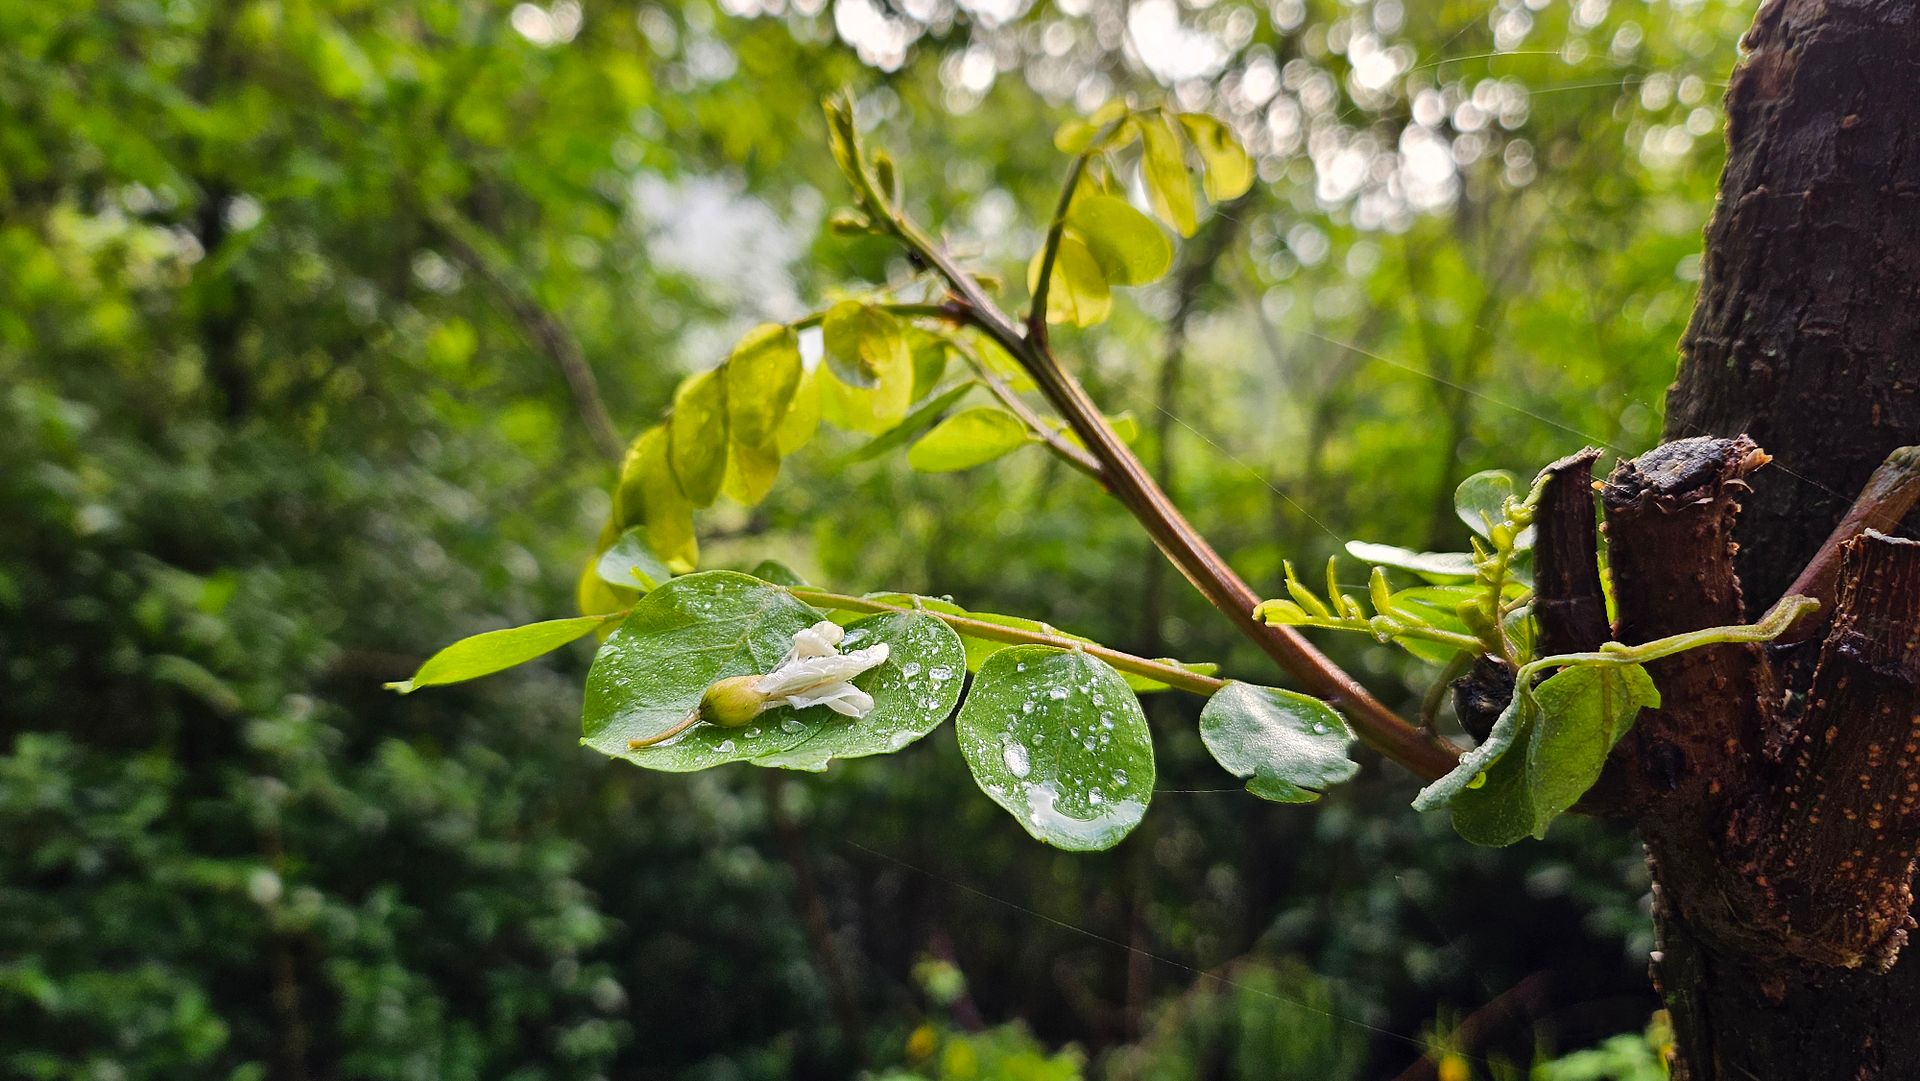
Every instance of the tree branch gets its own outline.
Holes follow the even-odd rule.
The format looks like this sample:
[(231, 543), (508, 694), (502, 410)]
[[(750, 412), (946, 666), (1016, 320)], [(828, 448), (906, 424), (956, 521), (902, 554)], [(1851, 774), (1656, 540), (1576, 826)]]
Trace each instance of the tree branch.
[(486, 252), (491, 243), (478, 228), (451, 210), (435, 207), (426, 216), (458, 263), (477, 276), (508, 315), (529, 347), (545, 355), (558, 369), (568, 385), (576, 409), (598, 451), (610, 460), (619, 461), (625, 445), (601, 397), (597, 381), (581, 345), (561, 321), (538, 301), (530, 288), (513, 274), (504, 261)]
[(1793, 955), (1827, 965), (1891, 967), (1913, 924), (1911, 884), (1920, 850), (1920, 653), (1920, 544), (1870, 530), (1845, 544), (1842, 593), (1785, 766), (1786, 782), (1771, 806), (1779, 817), (1758, 861), (1782, 942)]
[(888, 223), (895, 235), (946, 279), (958, 298), (967, 304), (973, 323), (1020, 362), (1107, 473), (1109, 490), (1130, 510), (1169, 559), (1208, 600), (1310, 692), (1343, 708), (1360, 739), (1427, 780), (1451, 771), (1460, 751), (1451, 744), (1406, 722), (1291, 628), (1266, 625), (1252, 616), (1260, 599), (1167, 499), (1081, 387), (1057, 362), (1050, 351), (1029, 340), (937, 242), (903, 215), (890, 209)]
[(1589, 448), (1550, 464), (1544, 471), (1549, 477), (1542, 494), (1536, 520), (1534, 613), (1539, 625), (1542, 654), (1592, 651), (1612, 638), (1598, 568), (1597, 537), (1592, 488), (1592, 466), (1601, 454), (1596, 448)]

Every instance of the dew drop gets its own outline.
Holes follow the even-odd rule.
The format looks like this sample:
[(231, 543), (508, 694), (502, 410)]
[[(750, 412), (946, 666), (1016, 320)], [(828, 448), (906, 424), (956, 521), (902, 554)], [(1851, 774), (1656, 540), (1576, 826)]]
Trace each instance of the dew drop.
[(1055, 700), (1063, 700), (1067, 698), (1070, 692), (1066, 686), (1055, 686), (1049, 690), (1048, 697)]
[(901, 671), (904, 676), (910, 679), (916, 676), (922, 671), (922, 667), (918, 662), (912, 661), (908, 661), (901, 666)]
[(1025, 747), (1017, 741), (1009, 741), (1003, 745), (1003, 760), (1009, 772), (1017, 778), (1025, 778), (1030, 771), (1030, 762), (1028, 753)]
[(721, 742), (716, 748), (717, 752), (721, 754), (730, 754), (736, 752), (737, 746), (733, 739), (728, 739)]

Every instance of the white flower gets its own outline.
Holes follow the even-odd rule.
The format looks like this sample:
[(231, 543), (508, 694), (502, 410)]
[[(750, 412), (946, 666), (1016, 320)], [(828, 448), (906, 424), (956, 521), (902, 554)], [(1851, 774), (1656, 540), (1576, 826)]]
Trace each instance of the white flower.
[(837, 648), (844, 636), (844, 629), (830, 621), (822, 621), (795, 634), (792, 649), (773, 671), (759, 678), (753, 689), (766, 699), (762, 709), (785, 705), (799, 710), (821, 704), (835, 712), (856, 719), (864, 718), (874, 707), (872, 696), (852, 685), (851, 679), (886, 662), (891, 650), (885, 642), (841, 654)]

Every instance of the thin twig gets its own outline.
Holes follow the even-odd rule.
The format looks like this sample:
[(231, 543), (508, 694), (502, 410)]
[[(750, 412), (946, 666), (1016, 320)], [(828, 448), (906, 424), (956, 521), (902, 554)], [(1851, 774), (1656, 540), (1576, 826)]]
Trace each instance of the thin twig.
[(624, 452), (624, 443), (601, 397), (598, 383), (582, 346), (559, 318), (540, 303), (529, 286), (517, 278), (502, 259), (495, 258), (483, 250), (491, 244), (477, 226), (447, 208), (433, 208), (426, 215), (458, 263), (477, 276), (510, 317), (527, 345), (546, 356), (559, 370), (569, 387), (576, 409), (597, 449), (609, 459), (618, 461)]
[(1029, 428), (1049, 449), (1068, 463), (1105, 486), (1104, 473), (1099, 463), (1083, 449), (1066, 440), (1059, 431), (1039, 417), (998, 374), (994, 372), (972, 345), (957, 337), (948, 337), (947, 340), (975, 371), (980, 380), (1000, 402)]
[(1020, 362), (1107, 472), (1109, 489), (1134, 515), (1171, 561), (1208, 600), (1310, 692), (1344, 708), (1360, 739), (1424, 778), (1436, 778), (1451, 770), (1461, 752), (1447, 741), (1414, 727), (1376, 699), (1356, 680), (1290, 628), (1262, 624), (1251, 615), (1261, 598), (1235, 573), (1169, 501), (1080, 386), (1048, 351), (1031, 342), (934, 240), (903, 215), (889, 208), (889, 223), (898, 238), (942, 274), (969, 310), (970, 321)]

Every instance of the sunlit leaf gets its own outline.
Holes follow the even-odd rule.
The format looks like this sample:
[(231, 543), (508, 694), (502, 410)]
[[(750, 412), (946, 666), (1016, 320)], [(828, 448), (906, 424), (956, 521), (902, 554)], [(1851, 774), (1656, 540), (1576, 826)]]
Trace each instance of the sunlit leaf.
[(1183, 236), (1192, 236), (1197, 228), (1197, 215), (1192, 180), (1186, 166), (1181, 138), (1162, 113), (1156, 112), (1134, 119), (1143, 140), (1141, 169), (1143, 182), (1156, 215)]
[(622, 529), (637, 523), (645, 527), (648, 546), (677, 572), (689, 572), (697, 565), (698, 549), (692, 522), (692, 508), (673, 475), (668, 460), (668, 436), (665, 428), (656, 425), (634, 440), (623, 463), (621, 479), (616, 491), (616, 519)]
[[(1098, 144), (1101, 149), (1110, 150), (1122, 148), (1135, 137), (1130, 125), (1115, 123), (1127, 115), (1128, 109), (1124, 100), (1114, 99), (1103, 105), (1088, 118), (1069, 120), (1057, 129), (1054, 136), (1054, 144), (1061, 152), (1076, 155), (1092, 149)], [(1109, 132), (1103, 140), (1100, 136), (1103, 131)]]
[(1490, 526), (1505, 520), (1505, 502), (1513, 496), (1516, 489), (1516, 478), (1512, 473), (1501, 470), (1487, 470), (1469, 476), (1458, 485), (1455, 494), (1455, 506), (1457, 515), (1469, 528), (1482, 537), (1490, 537)]
[(908, 339), (914, 375), (911, 400), (917, 402), (927, 397), (941, 381), (946, 373), (950, 346), (945, 339), (917, 328), (909, 328)]
[(909, 346), (901, 324), (889, 312), (854, 301), (843, 301), (829, 309), (822, 324), (823, 343), (827, 362), (834, 377), (848, 387), (867, 389), (875, 388), (890, 380), (905, 380), (904, 393), (911, 393), (913, 367)]
[(916, 614), (880, 614), (849, 623), (841, 649), (864, 648), (883, 641), (891, 646), (888, 662), (852, 681), (875, 698), (875, 710), (859, 720), (830, 721), (814, 729), (803, 741), (784, 750), (755, 760), (758, 765), (821, 771), (831, 760), (897, 752), (943, 724), (959, 701), (965, 679), (964, 654), (957, 636), (936, 618)]
[(1231, 681), (1204, 705), (1199, 724), (1201, 739), (1218, 763), (1235, 776), (1246, 780), (1249, 792), (1274, 802), (1301, 803), (1317, 799), (1323, 789), (1350, 779), (1359, 768), (1346, 754), (1352, 737), (1341, 718), (1322, 701), (1294, 692)]
[(961, 399), (978, 384), (969, 381), (951, 388), (919, 406), (896, 426), (870, 441), (848, 457), (852, 461), (864, 461), (879, 457), (906, 445), (941, 419)]
[(1136, 698), (1113, 668), (1085, 653), (1040, 646), (1016, 646), (998, 652), (981, 668), (956, 721), (961, 748), (978, 786), (1037, 839), (1067, 850), (1101, 850), (1117, 844), (1142, 818), (1154, 787), (1154, 760), (1148, 724)]
[(796, 332), (784, 324), (768, 324), (755, 328), (737, 344), (726, 366), (726, 399), (731, 436), (737, 443), (758, 447), (771, 443), (781, 420), (786, 416), (804, 371)]
[(993, 460), (1025, 444), (1031, 438), (1023, 422), (1005, 410), (994, 406), (978, 406), (944, 419), (909, 449), (907, 463), (914, 469), (925, 472), (941, 472), (967, 469)]
[(668, 424), (670, 462), (673, 474), (687, 500), (695, 507), (705, 507), (718, 495), (725, 471), (728, 444), (726, 416), (726, 383), (722, 368), (699, 373), (686, 379), (675, 392), (673, 409)]
[(817, 368), (804, 372), (791, 398), (788, 410), (776, 427), (773, 442), (775, 448), (783, 457), (794, 453), (809, 442), (817, 429), (821, 414), (820, 377)]
[(1441, 582), (1473, 578), (1475, 574), (1472, 555), (1468, 553), (1443, 553), (1419, 552), (1396, 546), (1359, 541), (1350, 541), (1345, 546), (1350, 555), (1369, 563), (1411, 571), (1431, 581)]
[(1533, 689), (1540, 710), (1525, 756), (1525, 773), (1535, 820), (1531, 832), (1542, 837), (1553, 819), (1573, 806), (1599, 778), (1610, 752), (1631, 727), (1641, 708), (1657, 708), (1661, 697), (1645, 668), (1639, 665), (1617, 666), (1576, 666), (1564, 668)]
[(750, 445), (732, 441), (722, 486), (723, 493), (742, 506), (752, 506), (764, 499), (776, 481), (782, 460), (772, 444)]
[(536, 658), (588, 634), (607, 621), (603, 616), (592, 615), (542, 622), (479, 634), (454, 643), (440, 650), (422, 664), (410, 680), (385, 684), (388, 688), (404, 694), (424, 687), (457, 683), (496, 673)]
[(1239, 197), (1249, 190), (1255, 178), (1254, 164), (1230, 126), (1210, 115), (1199, 113), (1182, 113), (1178, 119), (1188, 138), (1198, 153), (1204, 165), (1203, 186), (1207, 197), (1215, 203), (1223, 203)]
[[(1071, 233), (1061, 235), (1051, 276), (1047, 300), (1047, 320), (1052, 323), (1069, 323), (1082, 327), (1094, 326), (1105, 320), (1111, 311), (1111, 291), (1098, 262), (1084, 242)], [(1037, 252), (1030, 263), (1028, 271), (1029, 291), (1037, 293), (1040, 270), (1044, 252)]]
[(1067, 217), (1067, 225), (1093, 256), (1108, 283), (1129, 286), (1146, 284), (1165, 274), (1172, 262), (1172, 245), (1165, 232), (1148, 217), (1123, 199), (1112, 195), (1091, 194), (1074, 199)]

